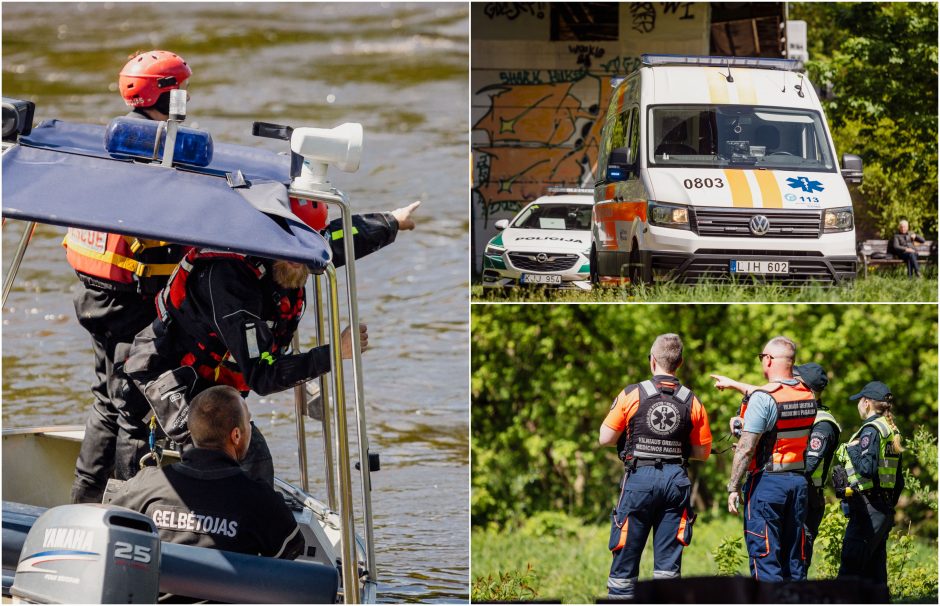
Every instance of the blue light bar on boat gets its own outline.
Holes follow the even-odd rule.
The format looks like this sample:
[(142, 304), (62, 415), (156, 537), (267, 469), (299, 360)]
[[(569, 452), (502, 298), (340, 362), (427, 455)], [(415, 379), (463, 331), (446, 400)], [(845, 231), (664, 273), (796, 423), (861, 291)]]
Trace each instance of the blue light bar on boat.
[(797, 71), (800, 62), (795, 59), (779, 59), (759, 57), (733, 57), (711, 56), (695, 56), (660, 54), (642, 54), (641, 59), (642, 65), (651, 67), (673, 65), (701, 66), (754, 68), (787, 71)]
[[(105, 148), (114, 158), (128, 157), (159, 161), (162, 157), (162, 151), (166, 141), (166, 131), (161, 126), (161, 122), (134, 118), (122, 117), (112, 120), (105, 133)], [(208, 132), (179, 126), (177, 134), (173, 159), (173, 163), (202, 167), (208, 166), (211, 162), (213, 151), (212, 139)], [(158, 155), (154, 158), (154, 151), (157, 136), (161, 137)]]

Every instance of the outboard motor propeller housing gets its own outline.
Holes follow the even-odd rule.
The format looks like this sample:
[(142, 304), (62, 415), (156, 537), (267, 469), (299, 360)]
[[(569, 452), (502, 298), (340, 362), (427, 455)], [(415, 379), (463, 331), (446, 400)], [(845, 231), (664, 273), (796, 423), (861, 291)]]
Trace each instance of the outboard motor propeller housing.
[(41, 603), (155, 603), (158, 596), (161, 541), (152, 520), (141, 514), (115, 506), (81, 504), (60, 506), (48, 510), (36, 522), (28, 534), (20, 556), (11, 592), (12, 596), (22, 602)]

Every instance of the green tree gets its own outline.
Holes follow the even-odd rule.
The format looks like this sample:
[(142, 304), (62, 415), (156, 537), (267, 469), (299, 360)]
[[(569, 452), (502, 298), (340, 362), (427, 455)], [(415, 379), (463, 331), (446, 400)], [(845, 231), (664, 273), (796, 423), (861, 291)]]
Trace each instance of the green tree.
[(859, 188), (860, 198), (857, 205), (857, 222), (861, 232), (878, 233), (886, 237), (893, 233), (900, 218), (909, 219), (913, 230), (935, 238), (937, 233), (937, 144), (938, 8), (935, 2), (884, 2), (840, 3), (792, 3), (789, 18), (807, 20), (810, 58), (806, 68), (813, 82), (822, 88), (831, 88), (832, 96), (823, 101), (838, 151), (859, 154), (865, 163), (863, 184)]

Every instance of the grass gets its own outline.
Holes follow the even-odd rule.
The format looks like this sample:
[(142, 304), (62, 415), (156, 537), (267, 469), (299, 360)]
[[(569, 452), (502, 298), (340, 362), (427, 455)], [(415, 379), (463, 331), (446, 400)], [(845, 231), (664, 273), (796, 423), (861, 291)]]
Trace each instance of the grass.
[[(559, 530), (539, 536), (525, 528), (514, 531), (502, 531), (474, 529), (471, 535), (472, 571), (475, 592), (490, 578), (524, 577), (535, 590), (534, 599), (538, 601), (558, 600), (564, 603), (592, 603), (606, 595), (606, 583), (611, 557), (607, 547), (610, 526), (582, 525), (566, 530)], [(713, 551), (724, 538), (742, 536), (741, 519), (727, 515), (720, 515), (710, 520), (701, 515), (695, 526), (692, 544), (684, 550), (682, 576), (713, 576), (719, 572)], [(911, 561), (932, 567), (934, 578), (937, 570), (936, 541), (918, 539)], [(640, 580), (651, 580), (653, 559), (651, 537), (641, 559)], [(808, 578), (816, 578), (816, 563), (815, 559)], [(749, 574), (745, 562), (737, 572), (742, 575)], [(936, 593), (924, 596), (935, 603)]]
[(842, 286), (829, 287), (821, 285), (788, 288), (776, 285), (706, 284), (692, 285), (664, 284), (601, 288), (590, 292), (564, 291), (536, 288), (527, 289), (517, 288), (506, 292), (485, 290), (478, 283), (472, 286), (471, 294), (474, 301), (487, 302), (774, 302), (937, 302), (938, 282), (935, 274), (925, 278), (913, 280), (894, 272), (886, 272), (882, 275), (873, 275)]

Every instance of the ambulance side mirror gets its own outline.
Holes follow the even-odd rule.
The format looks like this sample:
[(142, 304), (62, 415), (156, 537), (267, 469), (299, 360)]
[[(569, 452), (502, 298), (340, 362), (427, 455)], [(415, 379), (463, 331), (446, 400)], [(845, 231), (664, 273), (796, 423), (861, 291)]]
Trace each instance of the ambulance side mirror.
[(606, 182), (617, 182), (627, 180), (631, 174), (635, 172), (635, 160), (632, 156), (632, 151), (627, 147), (622, 147), (611, 150), (608, 160), (608, 164), (606, 172)]
[(843, 154), (842, 159), (842, 168), (841, 172), (843, 177), (847, 182), (857, 184), (861, 183), (863, 179), (863, 164), (862, 160), (859, 156), (850, 154)]

